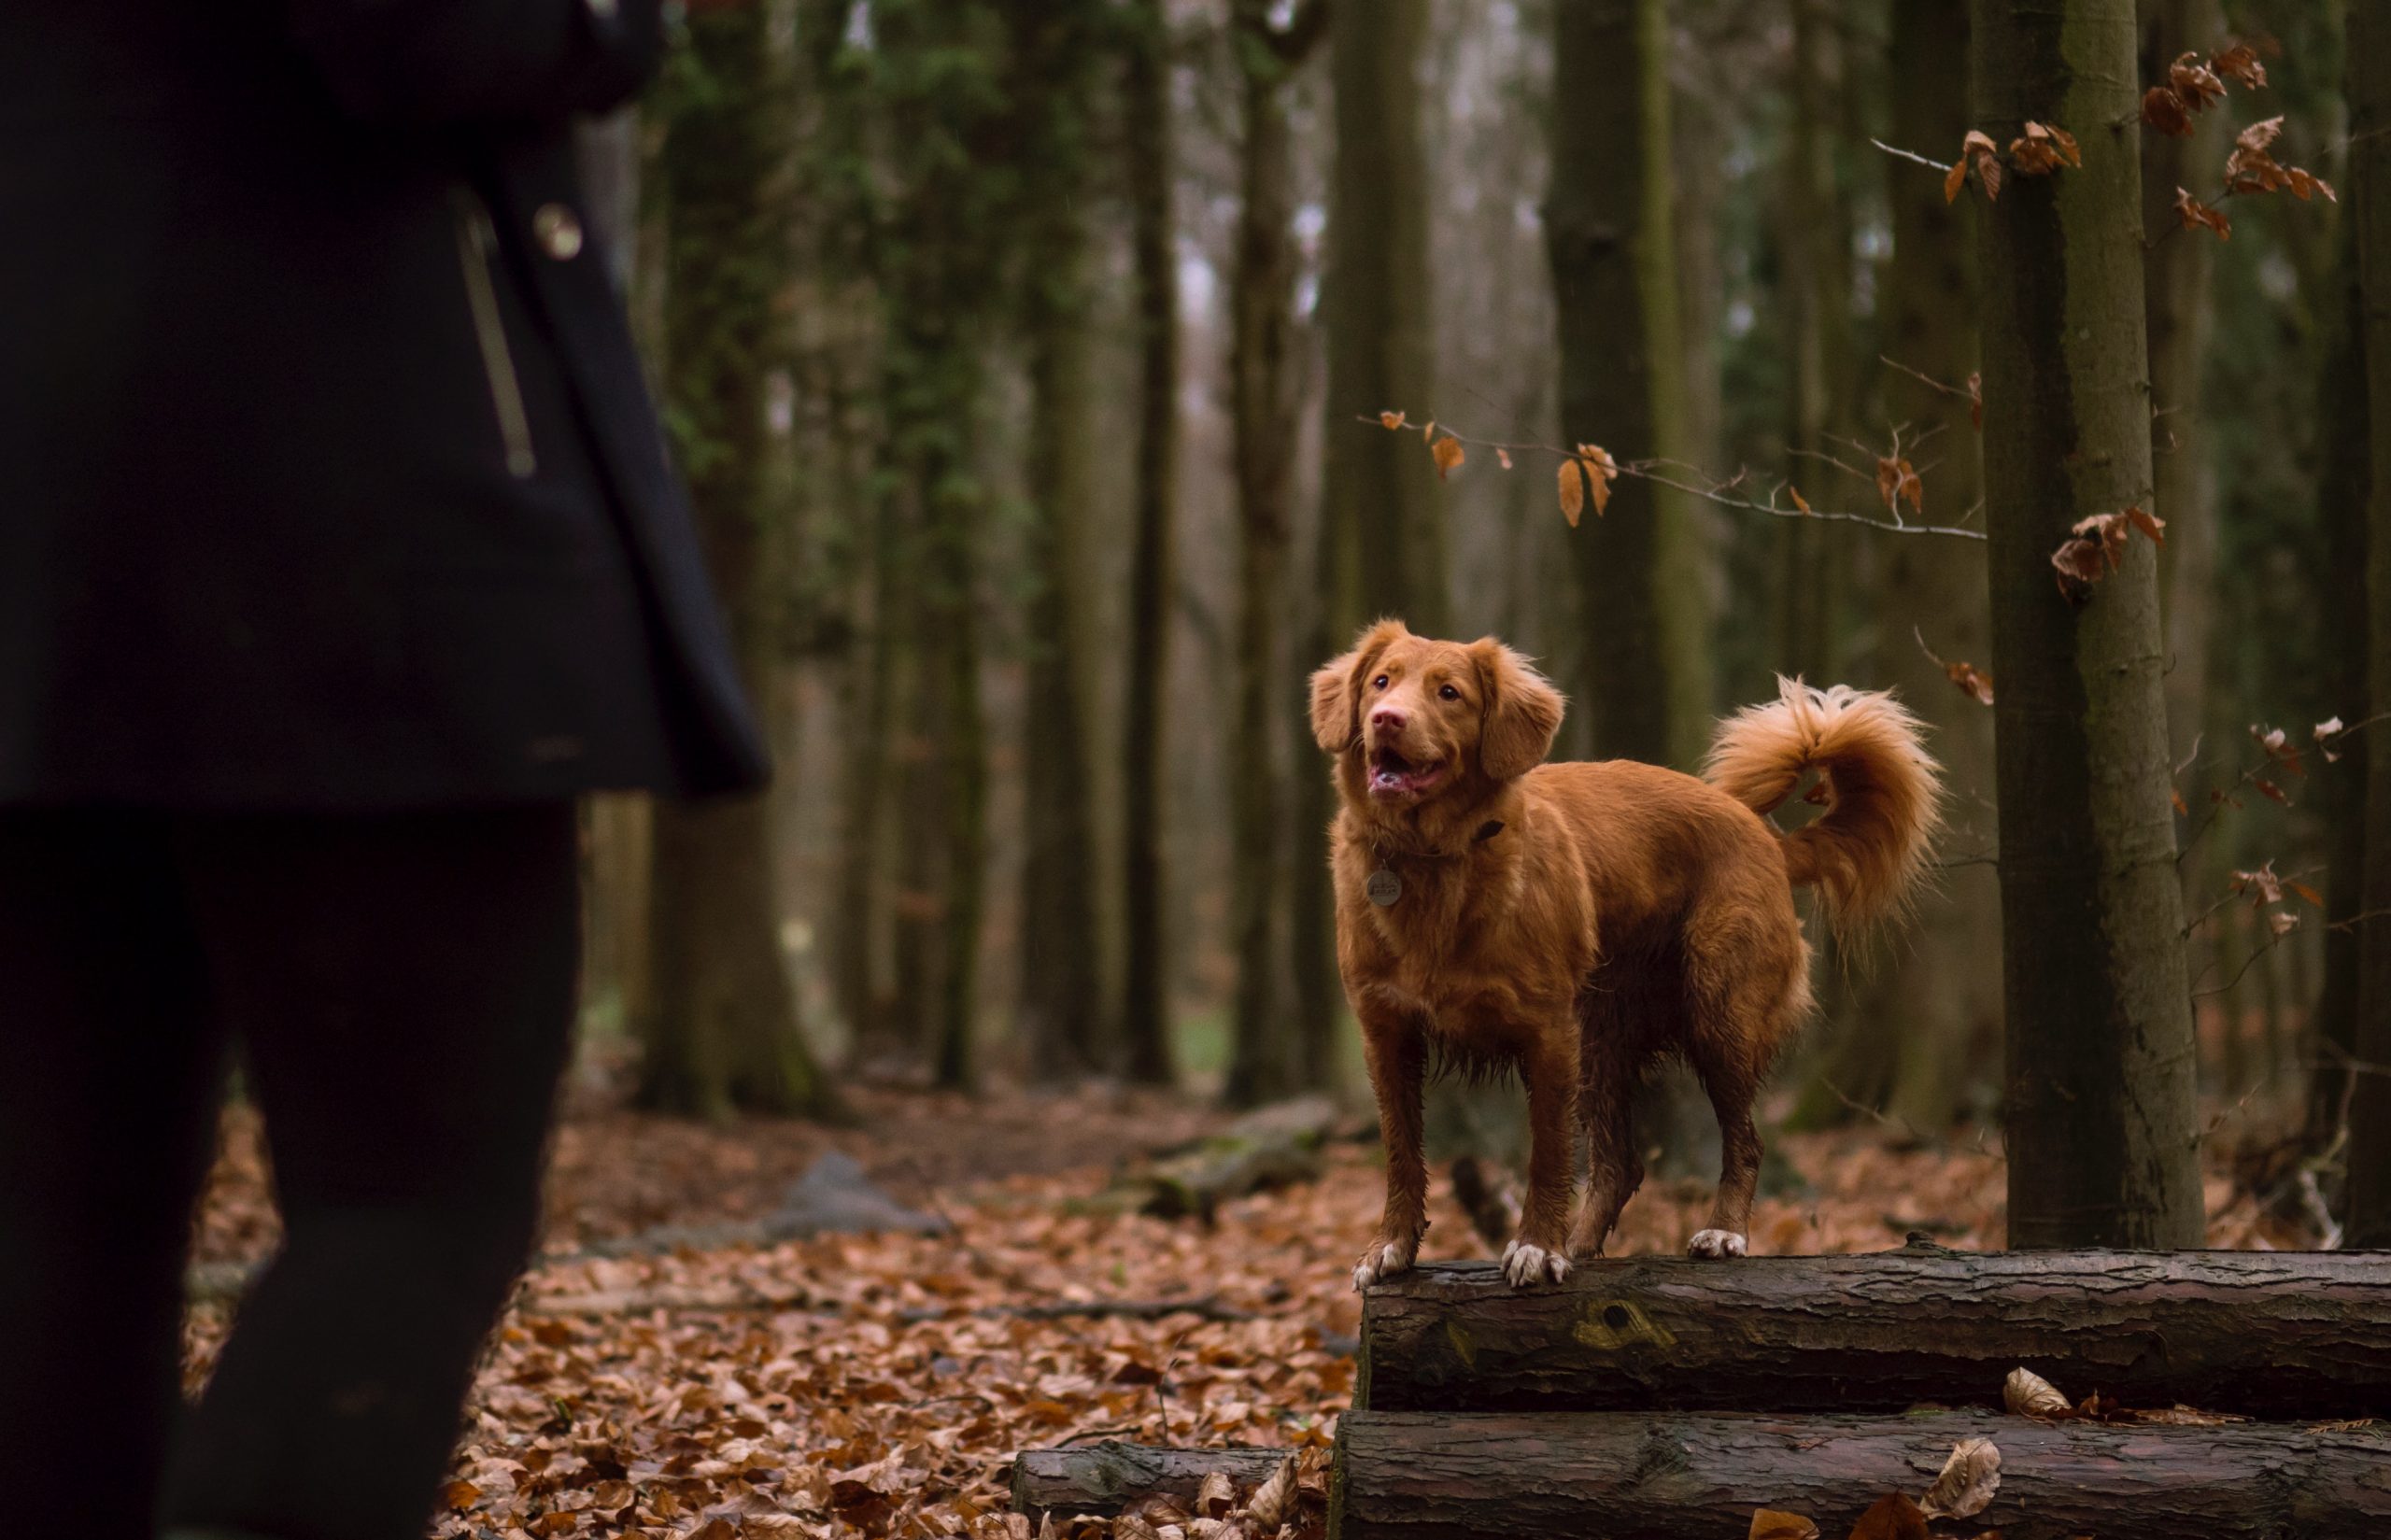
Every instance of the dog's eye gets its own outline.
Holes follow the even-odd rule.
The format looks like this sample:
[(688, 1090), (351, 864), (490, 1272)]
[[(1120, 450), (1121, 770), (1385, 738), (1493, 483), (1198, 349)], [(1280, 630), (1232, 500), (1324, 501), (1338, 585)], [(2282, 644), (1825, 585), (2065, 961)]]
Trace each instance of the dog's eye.
[(1453, 685), (1448, 684), (1441, 687), (1438, 693), (1441, 698), (1448, 700), (1458, 700), (1461, 697), (1459, 690)]
[(1373, 688), (1383, 689), (1389, 685), (1389, 676), (1382, 673), (1376, 678), (1373, 683)]

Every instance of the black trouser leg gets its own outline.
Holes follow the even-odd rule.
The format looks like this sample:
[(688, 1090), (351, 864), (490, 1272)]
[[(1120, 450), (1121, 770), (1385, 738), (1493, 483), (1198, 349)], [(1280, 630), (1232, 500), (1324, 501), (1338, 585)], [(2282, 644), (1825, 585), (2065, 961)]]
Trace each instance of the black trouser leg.
[(296, 1540), (413, 1540), (424, 1533), (477, 1351), (533, 1241), (541, 1163), (556, 1081), (569, 1049), (578, 954), (576, 825), (571, 805), (365, 818), (254, 817), (178, 820), (177, 852), (219, 1006), (241, 1036), (248, 1082), (263, 1116), (286, 1230), (285, 1245), (244, 1304), (202, 1403), (177, 1436), (161, 1512), (169, 1527), (240, 1529)]
[(205, 1170), (216, 1102), (218, 1050), (194, 943), (160, 820), (119, 812), (0, 810), (0, 1489), (19, 1504), (55, 1507), (73, 1528), (98, 1540), (129, 1540), (149, 1533), (178, 1382), (181, 1277), (191, 1200)]

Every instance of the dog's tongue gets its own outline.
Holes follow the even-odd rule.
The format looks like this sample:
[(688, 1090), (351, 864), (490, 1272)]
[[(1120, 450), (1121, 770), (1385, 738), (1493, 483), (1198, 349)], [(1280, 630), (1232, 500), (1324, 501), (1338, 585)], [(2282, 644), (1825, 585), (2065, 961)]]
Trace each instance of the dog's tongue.
[(1391, 754), (1373, 758), (1368, 789), (1375, 795), (1400, 795), (1415, 790), (1434, 778), (1434, 766), (1416, 766)]

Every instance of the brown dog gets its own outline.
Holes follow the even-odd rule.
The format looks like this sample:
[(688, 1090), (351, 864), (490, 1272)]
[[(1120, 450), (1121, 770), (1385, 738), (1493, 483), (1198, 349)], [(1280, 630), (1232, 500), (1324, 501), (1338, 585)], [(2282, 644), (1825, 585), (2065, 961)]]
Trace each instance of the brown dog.
[[(1517, 1068), (1527, 1093), (1533, 1146), (1521, 1228), (1503, 1259), (1512, 1284), (1565, 1278), (1572, 1255), (1598, 1254), (1643, 1174), (1632, 1137), (1631, 1093), (1653, 1060), (1682, 1054), (1705, 1084), (1722, 1130), (1722, 1174), (1710, 1222), (1689, 1244), (1696, 1257), (1742, 1256), (1761, 1152), (1751, 1107), (1771, 1063), (1809, 1010), (1808, 953), (1790, 892), (1815, 884), (1837, 934), (1900, 910), (1917, 878), (1937, 817), (1938, 778), (1912, 716), (1889, 696), (1781, 683), (1780, 699), (1721, 723), (1703, 779), (1633, 761), (1543, 764), (1563, 718), (1563, 698), (1516, 653), (1491, 638), (1466, 644), (1419, 638), (1390, 619), (1312, 676), (1309, 717), (1320, 746), (1333, 756), (1343, 806), (1331, 830), (1340, 971), (1362, 1033), (1389, 1160), (1383, 1225), (1353, 1273), (1357, 1289), (1411, 1265), (1426, 1224), (1422, 1092), (1431, 1061)], [(1764, 821), (1813, 768), (1822, 772), (1824, 814), (1789, 834)], [(1581, 1123), (1590, 1145), (1591, 1193), (1573, 1231), (1576, 1131)]]

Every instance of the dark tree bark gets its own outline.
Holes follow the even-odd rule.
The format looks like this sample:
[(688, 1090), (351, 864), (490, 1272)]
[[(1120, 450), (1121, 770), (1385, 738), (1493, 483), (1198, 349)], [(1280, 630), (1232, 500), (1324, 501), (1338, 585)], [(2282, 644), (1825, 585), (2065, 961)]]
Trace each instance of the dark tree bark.
[(2145, 376), (2134, 10), (2129, 0), (2087, 0), (2060, 10), (2024, 0), (1973, 0), (1974, 125), (2004, 146), (2030, 120), (2077, 131), (2084, 163), (2044, 177), (2009, 177), (1997, 203), (1977, 201), (1986, 478), (1996, 708), (2005, 992), (2009, 1232), (2013, 1245), (2197, 1245), (2203, 1236), (2193, 1040), (2172, 813), (2155, 546), (2134, 534), (2117, 569), (2073, 600), (2056, 583), (2050, 558), (2079, 519), (2151, 504), (2150, 402)]
[(1341, 648), (1360, 626), (1380, 615), (1401, 616), (1421, 635), (1441, 635), (1448, 618), (1446, 546), (1436, 472), (1420, 440), (1368, 428), (1354, 419), (1396, 408), (1422, 424), (1436, 408), (1428, 228), (1433, 204), (1421, 142), (1418, 61), (1427, 24), (1428, 0), (1375, 0), (1348, 13), (1333, 45), (1336, 147), (1329, 229), (1330, 259), (1324, 291), (1329, 351), (1324, 521), (1335, 533), (1337, 575), (1323, 580), (1338, 600), (1330, 626), (1332, 649)]
[[(2323, 569), (2314, 575), (2326, 607), (2325, 635), (2351, 640), (2368, 634), (2369, 512), (2370, 502), (2370, 401), (2362, 301), (2356, 267), (2354, 216), (2340, 218), (2338, 268), (2325, 304), (2330, 339), (2321, 371), (2317, 404), (2321, 458), (2316, 499), (2325, 533)], [(2317, 773), (2329, 839), (2322, 956), (2323, 980), (2313, 1016), (2316, 1060), (2310, 1081), (2304, 1138), (2312, 1150), (2327, 1148), (2340, 1132), (2350, 1086), (2348, 1061), (2356, 1055), (2359, 976), (2367, 931), (2354, 917), (2364, 911), (2366, 792), (2373, 728), (2340, 741), (2341, 760)], [(2326, 650), (2332, 709), (2346, 721), (2359, 720), (2370, 696), (2366, 649), (2342, 644)]]
[(1864, 1256), (1757, 1258), (1729, 1268), (1672, 1256), (1587, 1261), (1560, 1288), (1511, 1292), (1491, 1265), (1431, 1264), (1371, 1289), (1365, 1302), (1357, 1405), (1376, 1410), (1580, 1410), (1768, 1408), (1773, 1411), (1894, 1411), (1918, 1402), (1999, 1406), (2005, 1375), (2022, 1364), (2079, 1399), (2096, 1391), (2135, 1408), (2186, 1403), (2212, 1410), (2293, 1418), (2373, 1415), (2391, 1403), (2391, 1253), (1961, 1253), (1921, 1248)]
[(1043, 1513), (1112, 1515), (1149, 1496), (1166, 1497), (1191, 1510), (1205, 1476), (1223, 1472), (1243, 1491), (1268, 1478), (1288, 1457), (1285, 1450), (1248, 1448), (1166, 1448), (1107, 1440), (1080, 1447), (1023, 1451), (1015, 1457), (1012, 1485), (1012, 1509), (1037, 1522)]
[(1167, 883), (1163, 814), (1165, 742), (1162, 714), (1167, 693), (1171, 624), (1178, 459), (1179, 292), (1173, 236), (1169, 27), (1164, 0), (1137, 0), (1130, 11), (1136, 33), (1128, 56), (1125, 85), (1127, 156), (1139, 314), (1140, 401), (1136, 459), (1135, 529), (1129, 603), (1130, 652), (1125, 710), (1125, 938), (1123, 1014), (1126, 1074), (1135, 1081), (1166, 1085), (1175, 1079), (1170, 1012), (1171, 960), (1168, 946)]
[[(667, 214), (663, 386), (682, 435), (693, 504), (714, 579), (726, 602), (750, 695), (769, 722), (780, 646), (782, 543), (769, 538), (761, 495), (768, 455), (765, 415), (766, 376), (785, 347), (771, 305), (786, 269), (788, 246), (772, 215), (786, 152), (773, 104), (778, 68), (761, 10), (733, 7), (691, 17), (686, 68), (702, 75), (703, 85), (675, 93), (658, 170)], [(838, 1101), (806, 1048), (782, 953), (770, 804), (761, 793), (702, 804), (658, 806), (652, 829), (651, 998), (640, 1013), (644, 1046), (642, 1099), (651, 1107), (722, 1117), (734, 1107), (814, 1116), (834, 1111)]]
[[(1545, 216), (1559, 334), (1561, 418), (1564, 441), (1598, 443), (1622, 459), (1657, 456), (1683, 459), (1686, 421), (1669, 189), (1670, 144), (1664, 19), (1659, 0), (1583, 0), (1553, 7), (1556, 96), (1551, 122), (1551, 177)], [(1582, 641), (1563, 671), (1575, 713), (1586, 721), (1596, 756), (1686, 765), (1698, 756), (1710, 718), (1705, 609), (1691, 512), (1648, 481), (1627, 477), (1615, 485), (1606, 516), (1588, 512), (1570, 540)], [(1612, 90), (1568, 85), (1597, 80), (1619, 82)]]
[[(2381, 65), (2391, 54), (2391, 9), (2361, 3), (2347, 10), (2352, 197), (2345, 217), (2355, 220), (2368, 386), (2371, 481), (2369, 512), (2370, 717), (2391, 714), (2391, 73)], [(2353, 917), (2362, 942), (2355, 1054), (2360, 1065), (2351, 1111), (2349, 1245), (2391, 1243), (2391, 920)], [(2363, 916), (2391, 916), (2391, 753), (2383, 746), (2380, 726), (2368, 760)]]
[(1254, 1106), (1328, 1082), (1333, 1075), (1334, 1022), (1290, 1011), (1286, 940), (1279, 883), (1286, 823), (1279, 794), (1284, 782), (1286, 698), (1280, 625), (1290, 598), (1288, 564), (1302, 367), (1294, 303), (1298, 263), (1292, 226), (1295, 194), (1286, 84), (1323, 33), (1327, 7), (1311, 0), (1283, 28), (1271, 22), (1269, 0), (1235, 0), (1231, 21), (1242, 88), (1241, 204), (1231, 280), (1230, 376), (1239, 537), (1236, 707), (1230, 736), (1232, 840), (1231, 939), (1238, 968), (1232, 1004), (1232, 1052), (1224, 1095), (1233, 1106)]
[[(2153, 407), (2155, 512), (2168, 520), (2168, 541), (2159, 562), (2169, 667), (2166, 686), (2172, 752), (2186, 756), (2203, 727), (2208, 699), (2208, 655), (2218, 538), (2213, 443), (2202, 428), (2201, 383), (2214, 316), (2211, 281), (2214, 260), (2214, 241), (2172, 238), (2152, 241), (2144, 255), (2146, 333)], [(2214, 109), (2196, 116), (2189, 137), (2148, 133), (2142, 137), (2143, 229), (2164, 232), (2177, 222), (2172, 204), (2179, 187), (2209, 198), (2229, 148), (2230, 118)], [(2214, 49), (2227, 38), (2219, 0), (2139, 0), (2142, 37), (2139, 79), (2161, 81), (2172, 61), (2186, 51)], [(2186, 786), (2186, 795), (2198, 805), (2197, 787)]]
[(1021, 885), (1022, 1024), (1031, 1071), (1047, 1082), (1104, 1068), (1109, 1045), (1101, 982), (1093, 768), (1090, 761), (1087, 599), (1083, 591), (1096, 437), (1090, 395), (1092, 287), (1088, 280), (1089, 101), (1097, 88), (1097, 14), (1082, 6), (1053, 5), (1016, 11), (1021, 75), (1037, 88), (1023, 108), (1022, 171), (1029, 200), (1024, 218), (1023, 328), (1027, 341), (1032, 404), (1025, 473), (1030, 503), (1027, 707), (1024, 743), (1026, 846)]
[(1599, 1535), (1606, 1540), (1670, 1540), (1746, 1533), (1758, 1506), (1794, 1511), (1840, 1536), (1885, 1492), (1921, 1496), (1959, 1439), (1990, 1438), (2001, 1451), (2000, 1483), (1989, 1505), (1949, 1532), (1996, 1531), (2007, 1540), (2056, 1540), (2095, 1533), (2104, 1540), (2279, 1540), (2287, 1535), (2378, 1534), (2391, 1525), (2391, 1494), (2381, 1479), (2391, 1439), (2381, 1427), (2328, 1428), (2253, 1424), (2214, 1427), (2110, 1427), (1959, 1412), (1889, 1417), (1399, 1414), (1353, 1411), (1341, 1420), (1332, 1536), (1478, 1537)]

